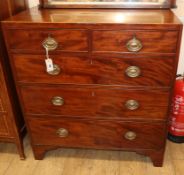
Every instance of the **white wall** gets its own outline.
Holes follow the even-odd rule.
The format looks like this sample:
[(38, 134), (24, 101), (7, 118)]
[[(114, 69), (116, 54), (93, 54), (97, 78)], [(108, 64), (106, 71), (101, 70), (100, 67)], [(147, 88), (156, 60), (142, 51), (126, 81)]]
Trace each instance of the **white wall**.
[[(180, 58), (178, 68), (178, 73), (182, 73), (180, 74), (184, 73), (184, 31), (183, 29), (182, 42), (180, 54)], [(175, 9), (173, 10), (176, 15), (180, 18), (183, 23), (184, 23), (184, 0), (177, 0), (177, 7), (178, 5), (177, 9)]]
[(30, 7), (32, 7), (38, 5), (39, 1), (40, 0), (28, 0), (28, 3)]
[[(184, 24), (184, 0), (177, 0), (177, 8), (173, 10), (174, 12), (183, 22)], [(182, 44), (181, 48), (180, 57), (178, 68), (178, 73), (183, 73), (184, 71), (184, 32), (183, 30)], [(36, 6), (38, 4), (39, 0), (28, 0), (28, 2), (30, 6), (31, 7)]]

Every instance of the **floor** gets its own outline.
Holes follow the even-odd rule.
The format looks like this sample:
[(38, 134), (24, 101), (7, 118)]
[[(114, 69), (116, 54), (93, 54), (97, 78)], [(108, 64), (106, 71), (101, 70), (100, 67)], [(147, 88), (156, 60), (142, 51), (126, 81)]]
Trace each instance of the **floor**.
[(23, 161), (19, 160), (19, 157), (16, 153), (16, 147), (12, 144), (8, 144), (0, 143), (0, 175), (184, 175), (184, 144), (175, 144), (168, 141), (167, 146), (165, 157), (164, 167), (158, 168), (153, 167), (151, 162), (149, 158), (132, 153), (116, 151), (103, 151), (72, 149), (60, 149), (53, 151), (47, 153), (44, 160), (40, 161), (34, 160), (28, 137), (27, 136), (24, 142), (25, 146), (25, 151), (27, 159)]

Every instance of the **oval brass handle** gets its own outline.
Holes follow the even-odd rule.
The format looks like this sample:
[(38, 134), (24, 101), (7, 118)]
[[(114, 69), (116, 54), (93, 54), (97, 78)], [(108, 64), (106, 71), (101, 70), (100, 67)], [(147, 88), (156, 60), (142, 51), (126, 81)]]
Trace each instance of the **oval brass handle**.
[(67, 137), (69, 134), (68, 130), (64, 128), (59, 128), (56, 132), (56, 134), (60, 137)]
[(49, 51), (55, 50), (58, 46), (58, 42), (53, 38), (49, 36), (48, 38), (44, 40), (42, 44), (44, 48), (48, 50)]
[(126, 75), (129, 77), (134, 78), (139, 77), (141, 73), (141, 69), (139, 67), (135, 66), (129, 66), (125, 71)]
[(131, 110), (135, 110), (139, 108), (139, 102), (135, 100), (129, 100), (127, 101), (126, 101), (125, 105), (127, 109)]
[(136, 133), (132, 131), (129, 131), (125, 133), (124, 137), (128, 140), (135, 140), (137, 136), (137, 134)]
[(140, 40), (138, 40), (134, 35), (133, 39), (129, 40), (126, 45), (127, 49), (131, 52), (137, 52), (141, 50), (143, 46)]
[(52, 71), (50, 71), (46, 72), (50, 75), (59, 75), (61, 71), (61, 67), (60, 69), (59, 65), (55, 64), (53, 66), (54, 70)]
[(56, 106), (63, 106), (64, 104), (64, 99), (62, 97), (56, 96), (51, 99), (53, 100), (51, 100), (53, 105)]

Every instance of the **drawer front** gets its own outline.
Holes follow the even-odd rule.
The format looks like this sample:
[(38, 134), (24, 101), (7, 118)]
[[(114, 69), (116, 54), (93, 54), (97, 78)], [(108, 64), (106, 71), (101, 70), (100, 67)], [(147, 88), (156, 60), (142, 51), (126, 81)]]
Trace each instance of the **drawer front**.
[[(136, 39), (140, 41), (142, 45), (142, 47), (139, 51), (139, 52), (144, 53), (175, 53), (177, 44), (178, 32), (176, 31), (94, 31), (93, 34), (93, 51), (96, 52), (130, 52), (127, 48), (127, 46), (128, 42), (134, 38), (135, 35)], [(134, 49), (136, 49), (134, 44)]]
[[(60, 67), (60, 72), (56, 75), (51, 75), (46, 72), (45, 59), (45, 55), (28, 55), (14, 54), (12, 60), (14, 63), (18, 80), (20, 82), (50, 83), (65, 84), (93, 84), (116, 85), (122, 85), (145, 86), (169, 86), (172, 84), (173, 76), (173, 64), (174, 60), (170, 57), (154, 58), (144, 57), (122, 58), (96, 57), (92, 58), (84, 57), (71, 57), (56, 55), (52, 55), (53, 62)], [(135, 77), (131, 77), (127, 72), (131, 68), (136, 66), (141, 72)]]
[(4, 113), (0, 113), (0, 136), (5, 136), (9, 135), (8, 126), (7, 122), (6, 121), (6, 115)]
[(161, 148), (164, 144), (166, 128), (166, 124), (162, 123), (150, 123), (128, 122), (123, 122), (91, 120), (77, 120), (57, 119), (53, 119), (49, 118), (44, 119), (36, 118), (38, 119), (28, 118), (28, 124), (32, 134), (33, 144), (48, 145), (55, 145), (67, 147), (72, 147), (95, 148), (112, 148), (119, 149), (123, 148), (132, 149), (157, 149)]
[(21, 93), (24, 105), (25, 111), (28, 114), (42, 114), (59, 115), (79, 117), (94, 118), (120, 118), (131, 119), (129, 118), (141, 119), (141, 118), (149, 120), (156, 119), (165, 119), (167, 112), (169, 96), (168, 90), (142, 90), (114, 89), (92, 88), (84, 88), (67, 86), (63, 87), (64, 86), (48, 87), (25, 86), (21, 88)]
[(44, 51), (44, 46), (43, 48), (42, 44), (48, 37), (49, 36), (53, 38), (58, 44), (58, 46), (56, 50), (63, 51), (88, 51), (88, 43), (87, 32), (84, 30), (42, 30), (44, 31), (32, 30), (29, 31), (25, 30), (9, 30), (8, 35), (7, 35), (9, 39), (9, 45), (10, 49), (13, 49), (37, 52)]

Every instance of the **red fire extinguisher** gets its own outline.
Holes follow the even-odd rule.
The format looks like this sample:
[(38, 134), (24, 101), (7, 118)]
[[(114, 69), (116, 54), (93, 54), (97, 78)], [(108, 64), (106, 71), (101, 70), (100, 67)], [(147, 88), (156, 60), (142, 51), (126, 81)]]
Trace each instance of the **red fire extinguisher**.
[(170, 117), (169, 126), (169, 130), (168, 139), (174, 142), (179, 143), (184, 143), (184, 75), (177, 75), (177, 78), (175, 84), (173, 97), (172, 101), (172, 105)]

